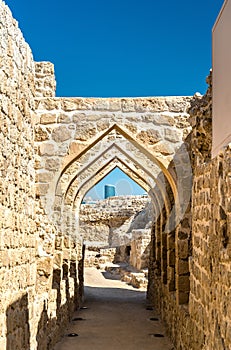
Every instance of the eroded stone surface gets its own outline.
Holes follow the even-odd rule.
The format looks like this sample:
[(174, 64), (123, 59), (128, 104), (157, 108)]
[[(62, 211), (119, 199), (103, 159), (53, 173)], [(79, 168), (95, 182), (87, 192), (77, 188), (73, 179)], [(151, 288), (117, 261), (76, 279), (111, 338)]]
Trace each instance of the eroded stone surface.
[[(231, 344), (230, 295), (231, 280), (230, 267), (230, 219), (231, 215), (230, 146), (223, 150), (215, 159), (211, 160), (212, 94), (211, 78), (208, 79), (209, 88), (205, 96), (185, 97), (111, 98), (55, 98), (54, 66), (48, 62), (34, 62), (32, 54), (7, 6), (0, 0), (1, 35), (0, 120), (1, 169), (0, 186), (0, 262), (1, 266), (0, 285), (1, 294), (0, 307), (0, 318), (1, 324), (0, 349), (51, 349), (64, 330), (73, 311), (80, 304), (83, 284), (82, 270), (83, 266), (81, 245), (76, 211), (86, 191), (115, 167), (119, 166), (148, 192), (152, 200), (152, 208), (146, 208), (147, 227), (140, 228), (142, 212), (130, 222), (125, 222), (113, 231), (121, 238), (123, 232), (136, 234), (130, 256), (134, 265), (140, 266), (148, 259), (143, 250), (147, 238), (139, 233), (143, 229), (151, 231), (148, 296), (160, 312), (177, 349), (208, 350), (220, 350), (229, 349)], [(123, 235), (125, 244), (120, 247), (120, 256), (126, 258), (128, 242)], [(181, 199), (180, 208), (187, 203), (179, 220), (178, 198)], [(190, 189), (192, 200), (187, 195)], [(139, 259), (144, 253), (145, 259)], [(131, 225), (127, 232), (127, 224)]]

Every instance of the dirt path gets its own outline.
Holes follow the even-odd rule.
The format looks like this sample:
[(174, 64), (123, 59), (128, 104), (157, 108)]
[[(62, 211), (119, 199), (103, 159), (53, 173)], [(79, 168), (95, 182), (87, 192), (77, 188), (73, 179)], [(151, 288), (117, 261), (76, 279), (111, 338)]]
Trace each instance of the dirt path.
[[(72, 319), (80, 317), (85, 320), (80, 320), (72, 321), (65, 335), (62, 339), (56, 346), (54, 350), (132, 350), (170, 350), (174, 349), (165, 334), (162, 326), (158, 320), (151, 321), (150, 318), (156, 318), (154, 311), (146, 310), (145, 291), (140, 291), (119, 280), (115, 280), (109, 273), (103, 273), (93, 268), (87, 268), (85, 271), (85, 301), (84, 305), (88, 309), (78, 310)], [(71, 333), (77, 333), (78, 337), (67, 337)], [(164, 335), (164, 337), (155, 337), (154, 334)]]

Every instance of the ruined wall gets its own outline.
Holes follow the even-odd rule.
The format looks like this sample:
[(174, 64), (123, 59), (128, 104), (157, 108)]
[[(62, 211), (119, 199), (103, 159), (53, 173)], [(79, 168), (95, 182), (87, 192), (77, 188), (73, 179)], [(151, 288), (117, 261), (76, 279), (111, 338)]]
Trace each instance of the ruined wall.
[[(95, 204), (82, 204), (80, 209), (79, 220), (79, 232), (83, 239), (86, 245), (117, 246), (124, 244), (124, 238), (130, 231), (129, 229), (135, 216), (143, 209), (149, 200), (147, 196), (120, 196), (118, 197), (111, 197), (107, 199), (97, 201)], [(130, 241), (132, 237), (129, 234), (128, 240)]]
[[(78, 303), (82, 288), (81, 266), (82, 267), (80, 243), (77, 238), (76, 210), (87, 190), (118, 165), (146, 190), (151, 190), (156, 185), (155, 180), (159, 173), (164, 171), (190, 131), (186, 110), (191, 101), (191, 97), (171, 97), (120, 99), (55, 98), (54, 66), (46, 62), (35, 63), (30, 50), (7, 6), (1, 0), (0, 4), (1, 18), (1, 78), (0, 82), (1, 102), (1, 215), (1, 299), (0, 319), (3, 325), (0, 336), (1, 348), (36, 349), (51, 348), (64, 328), (74, 308)], [(166, 179), (163, 175), (163, 188)], [(21, 315), (18, 319), (14, 314)]]
[[(40, 157), (37, 164), (37, 180), (46, 210), (52, 212), (54, 220), (63, 227), (66, 225), (66, 232), (72, 232), (75, 219), (71, 217), (70, 213), (77, 210), (85, 193), (117, 165), (147, 191), (154, 187), (155, 179), (162, 170), (160, 165), (167, 166), (190, 131), (186, 110), (190, 104), (191, 97), (162, 97), (125, 99), (113, 98), (100, 99), (96, 98), (54, 98), (44, 97), (36, 100), (36, 145)], [(68, 213), (67, 221), (63, 220), (63, 212)], [(155, 163), (151, 157), (156, 159)]]
[[(51, 349), (63, 330), (78, 302), (82, 287), (82, 274), (78, 275), (82, 267), (80, 242), (76, 239), (76, 218), (72, 217), (87, 190), (119, 164), (135, 180), (148, 191), (153, 201), (153, 218), (149, 276), (149, 297), (161, 314), (177, 349), (208, 350), (222, 350), (230, 347), (230, 288), (231, 284), (230, 241), (230, 146), (211, 162), (211, 79), (207, 94), (202, 97), (174, 97), (111, 99), (55, 98), (54, 65), (45, 62), (35, 63), (30, 50), (7, 6), (0, 0), (0, 56), (0, 94), (1, 108), (0, 113), (1, 181), (0, 284), (1, 297), (0, 304), (0, 349)], [(185, 212), (181, 222), (175, 222), (174, 228), (166, 224), (170, 214), (180, 208), (174, 208), (179, 188), (176, 184), (181, 185), (184, 193), (187, 188), (182, 182), (188, 175), (185, 166), (191, 157), (193, 167), (193, 184), (192, 203)], [(193, 130), (189, 137), (188, 108), (190, 113)], [(137, 244), (134, 249), (143, 250), (137, 236)], [(140, 228), (132, 224), (127, 233)], [(182, 150), (184, 142), (191, 147)], [(134, 264), (142, 264), (133, 256)], [(184, 194), (180, 203), (184, 202)]]
[(191, 153), (192, 161), (192, 167), (193, 169), (197, 166), (203, 163), (211, 160), (212, 140), (212, 70), (206, 80), (208, 88), (204, 96), (195, 95), (191, 101), (191, 105), (188, 111), (190, 114), (190, 122), (192, 126), (192, 132), (190, 140)]
[(33, 308), (31, 302), (34, 298), (34, 289), (36, 281), (37, 230), (35, 212), (35, 190), (34, 186), (35, 174), (33, 163), (34, 154), (33, 143), (33, 134), (34, 96), (35, 92), (34, 79), (34, 63), (30, 49), (25, 42), (16, 22), (12, 19), (10, 11), (1, 0), (0, 5), (0, 20), (1, 24), (0, 37), (0, 61), (1, 66), (0, 75), (0, 98), (1, 108), (0, 115), (1, 119), (0, 123), (1, 171), (0, 185), (1, 201), (0, 261), (1, 267), (1, 281), (0, 318), (1, 322), (0, 349), (9, 349), (30, 348), (30, 333), (33, 327)]
[[(188, 220), (184, 223), (185, 218), (176, 228), (175, 233), (169, 241), (168, 246), (174, 247), (175, 254), (167, 258), (173, 259), (175, 266), (175, 281), (172, 289), (164, 282), (163, 277), (166, 266), (163, 262), (164, 254), (160, 257), (161, 262), (158, 264), (159, 249), (156, 237), (163, 233), (163, 215), (154, 223), (152, 231), (152, 246), (150, 271), (153, 272), (149, 286), (149, 297), (160, 313), (167, 326), (168, 332), (174, 342), (177, 349), (207, 350), (214, 349), (229, 349), (231, 344), (230, 331), (231, 327), (230, 314), (231, 260), (230, 231), (230, 197), (231, 151), (230, 146), (221, 152), (215, 159), (211, 160), (212, 112), (212, 89), (210, 76), (207, 80), (209, 87), (204, 97), (195, 96), (190, 109), (193, 130), (190, 139), (193, 169), (193, 175), (192, 198), (190, 212), (185, 215), (191, 214), (191, 227)], [(182, 299), (181, 293), (189, 291), (189, 301)], [(190, 235), (186, 232), (191, 228)], [(160, 249), (162, 245), (161, 239), (159, 245)]]
[(148, 268), (150, 251), (151, 234), (151, 230), (149, 229), (144, 229), (142, 230), (134, 230), (132, 231), (134, 238), (131, 242), (131, 249), (129, 263), (133, 266), (139, 270), (143, 269)]
[[(153, 208), (149, 196), (119, 196), (97, 201), (95, 204), (81, 204), (79, 223), (79, 231), (86, 246), (92, 247), (109, 246), (115, 247), (113, 262), (127, 262), (135, 268), (139, 270), (148, 267), (151, 235), (151, 226), (153, 218)], [(94, 253), (93, 257), (87, 259), (86, 266), (90, 265), (90, 261), (95, 263)], [(104, 251), (101, 248), (100, 253)], [(97, 261), (100, 262), (100, 257)]]
[(194, 322), (195, 333), (198, 339), (198, 347), (206, 349), (216, 350), (229, 349), (231, 344), (231, 161), (231, 147), (229, 146), (216, 157), (210, 163), (199, 166), (195, 170), (193, 189), (193, 205), (192, 209), (193, 221), (193, 253), (191, 263), (191, 291), (189, 307), (189, 312)]
[[(36, 121), (34, 97), (38, 94), (35, 73), (35, 65), (30, 48), (25, 42), (17, 23), (13, 18), (9, 8), (0, 0), (0, 142), (0, 159), (1, 163), (0, 172), (0, 279), (0, 321), (1, 325), (0, 334), (0, 348), (12, 350), (21, 349), (33, 350), (38, 349), (50, 349), (60, 335), (60, 330), (63, 330), (71, 312), (77, 303), (78, 282), (76, 273), (78, 256), (74, 245), (57, 232), (53, 224), (45, 214), (35, 183), (35, 173), (36, 149), (34, 143), (34, 125)], [(63, 274), (63, 263), (68, 265)]]

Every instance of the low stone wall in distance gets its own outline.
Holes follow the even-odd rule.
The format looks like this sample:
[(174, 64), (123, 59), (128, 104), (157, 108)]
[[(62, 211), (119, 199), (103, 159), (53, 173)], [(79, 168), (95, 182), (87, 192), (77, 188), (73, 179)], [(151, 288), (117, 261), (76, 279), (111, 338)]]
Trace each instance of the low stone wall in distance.
[(131, 240), (132, 236), (129, 233), (129, 229), (136, 215), (144, 209), (149, 200), (148, 196), (144, 195), (145, 196), (120, 196), (112, 197), (103, 200), (99, 200), (92, 204), (82, 204), (80, 209), (79, 222), (79, 231), (84, 242), (88, 245), (104, 247), (102, 246), (118, 246), (124, 243), (124, 236), (128, 235), (127, 239)]

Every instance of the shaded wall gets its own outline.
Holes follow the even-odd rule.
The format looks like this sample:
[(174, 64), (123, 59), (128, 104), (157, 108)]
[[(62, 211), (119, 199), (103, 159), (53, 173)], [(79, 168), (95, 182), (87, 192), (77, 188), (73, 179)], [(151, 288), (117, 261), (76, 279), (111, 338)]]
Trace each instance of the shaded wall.
[(34, 61), (29, 47), (25, 42), (16, 22), (12, 19), (10, 11), (1, 0), (0, 5), (1, 37), (0, 46), (1, 58), (0, 101), (1, 105), (0, 118), (1, 136), (0, 149), (1, 168), (0, 189), (1, 193), (0, 250), (1, 278), (1, 290), (0, 307), (2, 331), (0, 338), (0, 348), (9, 350), (24, 348), (30, 350), (31, 328), (28, 323), (32, 320), (32, 305), (29, 305), (29, 299), (33, 298), (33, 290), (36, 283), (36, 248), (37, 240), (35, 210), (35, 192), (34, 188), (35, 172), (33, 166), (34, 151), (33, 144), (33, 121), (35, 88), (34, 83)]
[[(167, 235), (167, 264), (164, 263), (165, 255), (163, 248), (163, 238), (165, 234), (165, 215), (163, 211), (153, 226), (152, 233), (148, 293), (149, 299), (159, 311), (167, 327), (168, 333), (172, 339), (177, 349), (192, 349), (221, 350), (230, 348), (231, 344), (230, 332), (231, 326), (230, 314), (231, 264), (230, 222), (231, 218), (230, 194), (231, 154), (230, 146), (220, 152), (218, 156), (211, 161), (212, 131), (212, 89), (210, 76), (206, 80), (210, 84), (206, 94), (202, 97), (196, 96), (192, 102), (189, 111), (193, 128), (189, 141), (193, 173), (192, 196), (189, 208), (180, 224), (176, 226), (175, 232)], [(165, 272), (170, 275), (169, 267), (174, 267), (174, 278), (170, 285), (164, 278)]]
[[(50, 86), (43, 78), (43, 74), (53, 73), (53, 65), (48, 63), (40, 65), (35, 63), (30, 49), (23, 37), (21, 32), (8, 7), (0, 1), (0, 105), (0, 159), (1, 163), (0, 188), (0, 293), (0, 321), (1, 325), (0, 338), (0, 348), (10, 350), (26, 350), (49, 349), (59, 337), (73, 310), (77, 305), (80, 299), (78, 295), (79, 289), (78, 262), (81, 258), (81, 252), (77, 248), (76, 242), (71, 242), (58, 232), (49, 218), (45, 215), (38, 190), (35, 185), (36, 151), (34, 144), (34, 126), (36, 122), (35, 105), (35, 96), (44, 91), (54, 94), (54, 75), (51, 75), (53, 82)], [(44, 84), (39, 87), (40, 91), (36, 91), (38, 75), (40, 80), (44, 80)]]

